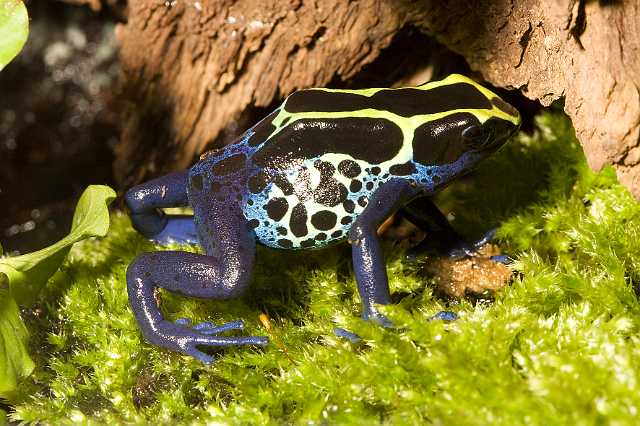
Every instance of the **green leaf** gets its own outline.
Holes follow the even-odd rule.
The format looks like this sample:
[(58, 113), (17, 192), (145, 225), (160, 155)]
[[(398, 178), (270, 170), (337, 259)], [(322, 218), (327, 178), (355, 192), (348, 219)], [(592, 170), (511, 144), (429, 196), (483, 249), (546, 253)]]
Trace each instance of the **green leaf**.
[(27, 39), (29, 30), (29, 23), (27, 10), (24, 4), (21, 0), (0, 0), (0, 71), (20, 52)]
[(15, 257), (0, 259), (0, 272), (4, 272), (8, 276), (12, 293), (18, 304), (25, 305), (32, 303), (45, 283), (57, 270), (65, 258), (73, 244), (81, 240), (91, 237), (104, 237), (109, 229), (109, 218), (108, 205), (116, 196), (115, 191), (108, 186), (92, 185), (85, 190), (78, 203), (74, 215), (70, 234), (58, 242), (42, 250)]
[[(18, 380), (29, 375), (35, 366), (29, 355), (27, 349), (28, 332), (19, 314), (18, 307), (10, 292), (9, 281), (8, 277), (4, 274), (0, 272), (0, 397), (7, 398), (12, 391), (16, 388)], [(1, 425), (5, 416), (0, 412), (0, 423)]]

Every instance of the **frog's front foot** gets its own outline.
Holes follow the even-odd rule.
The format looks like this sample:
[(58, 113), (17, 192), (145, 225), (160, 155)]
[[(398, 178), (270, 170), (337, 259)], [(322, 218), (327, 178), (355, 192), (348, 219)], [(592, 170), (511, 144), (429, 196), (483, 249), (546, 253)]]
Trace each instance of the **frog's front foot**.
[(364, 312), (362, 316), (363, 319), (369, 321), (373, 322), (378, 325), (384, 328), (394, 328), (393, 322), (377, 310), (372, 308)]
[[(405, 254), (407, 261), (414, 262), (431, 250), (442, 251), (451, 259), (456, 260), (477, 256), (480, 249), (485, 245), (492, 241), (496, 234), (498, 228), (493, 228), (485, 233), (481, 238), (473, 242), (468, 242), (458, 237), (449, 242), (436, 242), (426, 239), (414, 247), (410, 248)], [(511, 263), (512, 259), (505, 255), (490, 256), (493, 261), (506, 264)]]
[(497, 232), (497, 228), (493, 228), (485, 233), (481, 238), (471, 243), (461, 240), (456, 241), (448, 250), (447, 255), (452, 259), (459, 259), (476, 256), (478, 254), (478, 250), (488, 243), (493, 240)]
[(174, 323), (164, 320), (156, 324), (153, 329), (145, 330), (145, 337), (152, 343), (196, 358), (205, 363), (210, 364), (215, 359), (197, 348), (206, 346), (217, 347), (243, 345), (268, 345), (268, 338), (263, 336), (218, 336), (221, 332), (244, 329), (243, 321), (234, 321), (219, 326), (206, 322), (201, 323), (191, 326), (191, 320), (182, 317)]
[[(371, 309), (362, 314), (362, 318), (368, 321), (371, 321), (380, 326), (384, 328), (394, 328), (392, 321), (375, 309)], [(358, 334), (352, 332), (337, 326), (334, 330), (334, 334), (338, 337), (348, 340), (352, 343), (355, 344), (361, 343), (362, 339)]]

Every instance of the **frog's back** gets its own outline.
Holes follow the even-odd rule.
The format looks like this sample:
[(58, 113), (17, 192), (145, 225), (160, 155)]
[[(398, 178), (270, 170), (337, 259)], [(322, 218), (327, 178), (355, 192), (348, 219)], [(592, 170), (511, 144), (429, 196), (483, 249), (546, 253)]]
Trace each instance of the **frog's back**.
[(339, 241), (345, 238), (354, 219), (364, 208), (372, 191), (390, 176), (378, 165), (396, 156), (402, 147), (403, 139), (401, 131), (392, 122), (382, 119), (359, 117), (328, 118), (309, 114), (285, 125), (280, 124), (273, 136), (263, 142), (251, 157), (252, 166), (247, 185), (248, 199), (245, 205), (245, 214), (254, 228), (259, 241), (269, 246), (283, 248), (315, 248)]
[[(261, 242), (270, 246), (284, 248), (311, 248), (322, 247), (345, 238), (355, 218), (362, 212), (374, 190), (391, 177), (397, 168), (390, 169), (398, 156), (408, 158), (411, 153), (403, 152), (404, 138), (403, 131), (390, 117), (387, 111), (381, 110), (357, 113), (362, 108), (349, 98), (337, 103), (322, 100), (323, 95), (332, 96), (332, 92), (321, 89), (310, 89), (294, 93), (273, 113), (254, 128), (254, 134), (246, 139), (247, 148), (256, 147), (251, 157), (253, 169), (247, 185), (249, 196), (245, 209), (245, 213)], [(366, 96), (350, 93), (345, 95), (365, 99)]]
[(434, 119), (448, 120), (452, 112), (461, 109), (492, 109), (492, 103), (467, 79), (459, 82), (445, 81), (430, 83), (417, 87), (396, 89), (379, 88), (358, 90), (314, 89), (301, 90), (290, 95), (281, 106), (248, 131), (230, 148), (229, 153), (240, 151), (246, 155), (248, 175), (246, 197), (243, 201), (245, 213), (260, 242), (268, 246), (284, 248), (307, 248), (320, 247), (344, 239), (353, 221), (363, 210), (374, 191), (387, 180), (399, 176), (430, 185), (435, 169), (415, 161), (412, 143), (417, 137), (429, 137), (428, 123), (435, 123)]

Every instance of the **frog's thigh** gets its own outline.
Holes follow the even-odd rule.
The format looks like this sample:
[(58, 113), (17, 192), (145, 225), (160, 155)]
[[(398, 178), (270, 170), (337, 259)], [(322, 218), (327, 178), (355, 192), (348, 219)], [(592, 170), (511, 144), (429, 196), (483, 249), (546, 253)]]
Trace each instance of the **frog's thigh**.
[(195, 345), (260, 344), (267, 343), (263, 338), (218, 337), (204, 336), (183, 326), (170, 323), (163, 318), (154, 295), (154, 290), (159, 287), (177, 293), (193, 297), (223, 299), (237, 297), (243, 292), (250, 280), (255, 258), (255, 237), (249, 228), (237, 202), (233, 203), (218, 202), (215, 198), (195, 197), (192, 201), (200, 240), (206, 253), (205, 255), (176, 251), (167, 251), (144, 253), (136, 258), (127, 271), (127, 284), (129, 299), (134, 313), (147, 340), (161, 346), (199, 357), (204, 356), (196, 350)]
[(211, 362), (213, 358), (199, 350), (198, 346), (259, 345), (267, 344), (267, 338), (252, 336), (216, 336), (219, 331), (242, 328), (242, 323), (237, 321), (217, 328), (212, 327), (209, 332), (197, 326), (190, 327), (183, 322), (173, 323), (164, 319), (159, 309), (154, 289), (160, 287), (176, 293), (194, 297), (222, 299), (237, 296), (243, 290), (248, 278), (246, 268), (244, 274), (239, 272), (243, 266), (235, 264), (233, 268), (227, 263), (211, 256), (177, 251), (163, 251), (143, 254), (137, 257), (127, 270), (127, 285), (129, 300), (135, 317), (146, 340), (154, 344), (195, 357), (207, 363)]
[(407, 181), (400, 179), (395, 179), (386, 183), (376, 190), (364, 210), (358, 217), (351, 228), (349, 236), (352, 246), (353, 265), (359, 292), (363, 303), (363, 318), (368, 319), (378, 319), (383, 322), (387, 321), (375, 309), (374, 304), (390, 304), (390, 298), (385, 263), (377, 232), (377, 228), (384, 220), (417, 194), (418, 190)]
[(187, 185), (188, 171), (180, 171), (163, 176), (133, 187), (126, 192), (125, 199), (126, 203), (131, 213), (130, 215), (133, 227), (147, 237), (151, 238), (161, 233), (167, 224), (167, 217), (157, 209), (168, 207), (186, 206), (188, 202), (186, 189)]

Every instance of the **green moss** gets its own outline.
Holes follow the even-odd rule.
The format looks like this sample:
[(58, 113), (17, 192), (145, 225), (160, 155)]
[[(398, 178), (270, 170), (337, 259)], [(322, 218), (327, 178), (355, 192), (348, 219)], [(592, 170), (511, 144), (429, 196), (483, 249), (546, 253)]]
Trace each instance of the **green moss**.
[[(432, 286), (416, 266), (402, 263), (400, 249), (387, 244), (389, 277), (397, 304), (384, 309), (402, 331), (385, 330), (357, 319), (360, 309), (347, 245), (309, 254), (259, 250), (256, 277), (247, 297), (233, 302), (198, 301), (162, 293), (164, 313), (172, 320), (183, 316), (218, 322), (244, 318), (250, 334), (268, 334), (257, 317), (263, 312), (270, 316), (272, 343), (265, 349), (238, 348), (221, 351), (216, 365), (205, 367), (199, 362), (143, 343), (127, 302), (124, 272), (136, 254), (155, 248), (132, 230), (126, 217), (117, 212), (110, 236), (100, 241), (89, 241), (74, 249), (64, 268), (53, 279), (42, 302), (43, 314), (29, 317), (38, 368), (30, 381), (22, 386), (22, 396), (11, 416), (16, 420), (56, 423), (93, 422), (212, 423), (366, 423), (379, 421), (398, 424), (557, 424), (636, 423), (640, 401), (640, 306), (634, 291), (640, 279), (640, 206), (617, 182), (612, 168), (595, 175), (588, 168), (569, 122), (559, 114), (545, 113), (538, 118), (538, 129), (533, 136), (521, 135), (475, 173), (440, 197), (440, 202), (456, 213), (455, 225), (470, 237), (500, 223), (500, 245), (517, 259), (518, 278), (489, 305), (462, 301), (449, 307), (461, 316), (455, 323), (429, 322), (428, 318), (447, 304), (432, 295)], [(366, 343), (355, 346), (334, 336), (335, 325), (360, 333)]]

